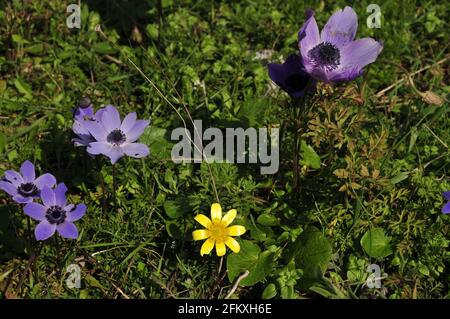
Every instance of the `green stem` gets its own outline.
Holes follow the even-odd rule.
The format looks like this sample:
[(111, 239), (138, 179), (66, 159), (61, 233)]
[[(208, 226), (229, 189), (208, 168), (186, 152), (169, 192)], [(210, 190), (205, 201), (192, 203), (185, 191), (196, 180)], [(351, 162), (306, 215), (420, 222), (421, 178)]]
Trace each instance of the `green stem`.
[(116, 190), (117, 186), (116, 177), (116, 170), (115, 165), (112, 166), (113, 184), (113, 196), (114, 210), (117, 214), (117, 207)]

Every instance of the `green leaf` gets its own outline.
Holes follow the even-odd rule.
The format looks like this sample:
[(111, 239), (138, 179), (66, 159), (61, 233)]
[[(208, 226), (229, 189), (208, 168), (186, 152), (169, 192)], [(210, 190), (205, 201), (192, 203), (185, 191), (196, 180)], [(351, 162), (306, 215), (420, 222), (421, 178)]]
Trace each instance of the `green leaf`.
[(265, 251), (261, 252), (259, 246), (249, 241), (242, 240), (240, 243), (241, 249), (239, 253), (229, 255), (227, 259), (228, 279), (232, 282), (241, 274), (247, 270), (249, 271), (249, 275), (239, 283), (242, 286), (250, 286), (264, 279), (267, 275), (271, 273), (273, 269), (274, 255), (271, 251)]
[(24, 49), (25, 52), (33, 54), (37, 54), (36, 55), (41, 53), (44, 52), (44, 47), (43, 43), (38, 43), (31, 45), (25, 48)]
[(95, 43), (92, 48), (93, 48), (94, 51), (101, 54), (111, 54), (116, 52), (116, 50), (107, 42), (98, 42), (100, 43)]
[(321, 164), (321, 160), (319, 156), (312, 147), (308, 145), (303, 141), (302, 140), (300, 150), (301, 156), (300, 165), (305, 165), (314, 169), (316, 169), (320, 168)]
[(277, 218), (272, 215), (268, 214), (262, 214), (257, 218), (257, 222), (262, 225), (265, 226), (274, 226), (278, 224), (278, 222)]
[(6, 145), (7, 143), (5, 135), (0, 133), (0, 154), (3, 154), (6, 148)]
[(14, 81), (14, 85), (19, 92), (20, 93), (24, 95), (27, 99), (31, 99), (32, 97), (32, 90), (30, 86), (22, 79), (18, 77)]
[(393, 253), (390, 244), (390, 238), (386, 236), (384, 230), (381, 228), (374, 228), (369, 230), (365, 233), (361, 239), (360, 243), (365, 252), (371, 257), (379, 258), (383, 258)]
[(394, 185), (408, 178), (409, 176), (409, 172), (400, 172), (394, 177), (390, 179), (390, 183), (393, 185)]
[(301, 286), (306, 289), (312, 285), (319, 275), (323, 274), (327, 268), (331, 258), (332, 250), (330, 243), (320, 230), (315, 227), (309, 227), (301, 234), (299, 236), (293, 246), (291, 254), (295, 261), (297, 268), (303, 269), (304, 273), (300, 281)]
[(262, 294), (262, 299), (270, 299), (274, 298), (277, 294), (277, 289), (275, 284), (273, 283), (269, 283), (271, 284), (267, 285)]
[(149, 146), (152, 157), (156, 159), (171, 159), (171, 151), (174, 143), (167, 138), (168, 131), (169, 130), (153, 126), (149, 126), (151, 127), (147, 127), (140, 139), (141, 142)]
[(180, 198), (176, 200), (168, 200), (164, 202), (163, 206), (166, 213), (169, 218), (174, 219), (178, 218), (187, 213), (191, 211), (191, 209), (187, 201), (183, 198)]

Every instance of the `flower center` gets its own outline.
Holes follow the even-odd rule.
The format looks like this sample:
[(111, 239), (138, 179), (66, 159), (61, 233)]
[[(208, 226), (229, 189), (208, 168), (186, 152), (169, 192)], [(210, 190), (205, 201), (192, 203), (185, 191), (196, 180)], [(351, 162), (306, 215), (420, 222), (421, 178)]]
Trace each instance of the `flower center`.
[(338, 48), (329, 42), (324, 42), (319, 44), (313, 48), (308, 52), (308, 56), (313, 62), (317, 67), (324, 67), (328, 71), (334, 70), (339, 66), (340, 62), (340, 52)]
[(37, 187), (32, 183), (22, 183), (17, 189), (18, 192), (21, 196), (26, 197), (30, 197), (38, 195), (39, 191)]
[(216, 241), (223, 242), (224, 242), (227, 236), (227, 228), (225, 227), (220, 223), (216, 224), (213, 224), (210, 228), (211, 235), (210, 237)]
[(114, 130), (108, 134), (107, 138), (107, 142), (109, 143), (117, 146), (122, 144), (126, 141), (126, 137), (124, 133), (119, 129), (116, 129)]
[(53, 206), (49, 208), (46, 213), (46, 217), (49, 223), (58, 225), (64, 222), (66, 218), (66, 212), (59, 206)]
[(295, 91), (304, 89), (307, 84), (308, 80), (309, 79), (305, 76), (301, 76), (300, 74), (293, 74), (286, 79), (286, 83), (291, 90)]

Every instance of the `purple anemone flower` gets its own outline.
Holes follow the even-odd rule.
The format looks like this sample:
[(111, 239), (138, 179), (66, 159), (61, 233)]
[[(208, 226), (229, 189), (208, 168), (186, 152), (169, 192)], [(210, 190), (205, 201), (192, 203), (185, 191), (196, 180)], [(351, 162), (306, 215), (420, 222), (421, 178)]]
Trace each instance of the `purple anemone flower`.
[(137, 116), (135, 112), (128, 114), (122, 122), (118, 111), (114, 106), (110, 105), (105, 108), (100, 122), (89, 121), (85, 122), (85, 126), (96, 140), (88, 145), (87, 152), (93, 155), (103, 154), (110, 158), (112, 164), (114, 164), (122, 157), (126, 155), (136, 158), (141, 158), (149, 155), (149, 149), (146, 144), (139, 143), (135, 143), (138, 138), (142, 135), (145, 129), (150, 123), (146, 120), (137, 120)]
[(57, 231), (63, 238), (76, 239), (78, 236), (78, 231), (73, 222), (78, 220), (83, 217), (86, 211), (86, 205), (82, 204), (75, 205), (71, 204), (67, 205), (67, 200), (65, 194), (67, 192), (67, 188), (64, 183), (59, 183), (55, 189), (52, 189), (46, 186), (41, 190), (41, 199), (43, 204), (33, 203), (27, 204), (24, 208), (25, 214), (40, 222), (35, 229), (35, 236), (37, 240), (45, 240), (52, 236)]
[(16, 203), (31, 203), (34, 199), (39, 197), (41, 191), (45, 186), (52, 187), (56, 184), (56, 180), (54, 176), (48, 173), (36, 178), (35, 167), (31, 162), (27, 160), (21, 165), (20, 174), (16, 171), (10, 170), (5, 171), (3, 180), (0, 180), (0, 188), (10, 195)]
[(384, 46), (381, 43), (369, 37), (356, 40), (354, 40), (358, 25), (357, 16), (354, 10), (350, 7), (346, 6), (345, 8), (334, 13), (329, 19), (320, 34), (316, 21), (312, 12), (309, 13), (309, 17), (300, 30), (298, 35), (300, 52), (306, 72), (316, 79), (328, 83), (332, 81), (350, 81), (361, 75), (365, 66), (375, 61)]
[(94, 113), (94, 110), (92, 106), (88, 106), (87, 108), (78, 108), (74, 116), (74, 122), (72, 128), (73, 132), (78, 136), (73, 139), (74, 144), (76, 147), (81, 146), (88, 146), (91, 142), (95, 142), (95, 138), (91, 135), (85, 124), (87, 121), (91, 121), (100, 122), (105, 109), (103, 108)]
[(445, 191), (447, 192), (443, 192), (443, 195), (444, 199), (448, 201), (444, 207), (442, 209), (442, 213), (447, 214), (449, 214), (450, 212), (450, 191)]
[(270, 78), (281, 88), (291, 96), (295, 98), (301, 97), (305, 92), (306, 87), (308, 83), (311, 78), (305, 70), (303, 66), (301, 57), (295, 54), (291, 54), (286, 60), (283, 64), (270, 63), (268, 66), (269, 74)]

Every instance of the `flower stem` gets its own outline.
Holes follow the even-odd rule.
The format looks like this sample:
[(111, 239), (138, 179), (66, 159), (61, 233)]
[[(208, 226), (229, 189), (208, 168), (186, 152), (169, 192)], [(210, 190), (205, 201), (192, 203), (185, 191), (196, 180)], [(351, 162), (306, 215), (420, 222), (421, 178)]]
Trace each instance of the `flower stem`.
[(300, 149), (302, 141), (302, 135), (304, 130), (305, 120), (307, 115), (306, 102), (306, 98), (310, 90), (313, 86), (313, 81), (309, 80), (306, 86), (304, 93), (300, 99), (293, 99), (292, 106), (293, 104), (294, 130), (294, 136), (293, 159), (293, 194), (295, 198), (299, 198), (300, 186), (299, 157)]
[(113, 184), (113, 195), (114, 211), (117, 212), (117, 207), (116, 190), (117, 186), (116, 177), (116, 169), (115, 165), (112, 165)]
[(102, 212), (105, 213), (106, 209), (106, 198), (105, 185), (101, 170), (101, 166), (98, 158), (96, 158), (96, 163), (99, 176), (100, 180), (101, 187), (102, 193)]
[(61, 274), (61, 265), (60, 250), (58, 238), (58, 234), (55, 234), (54, 238), (56, 254), (57, 269), (57, 273), (59, 277)]

